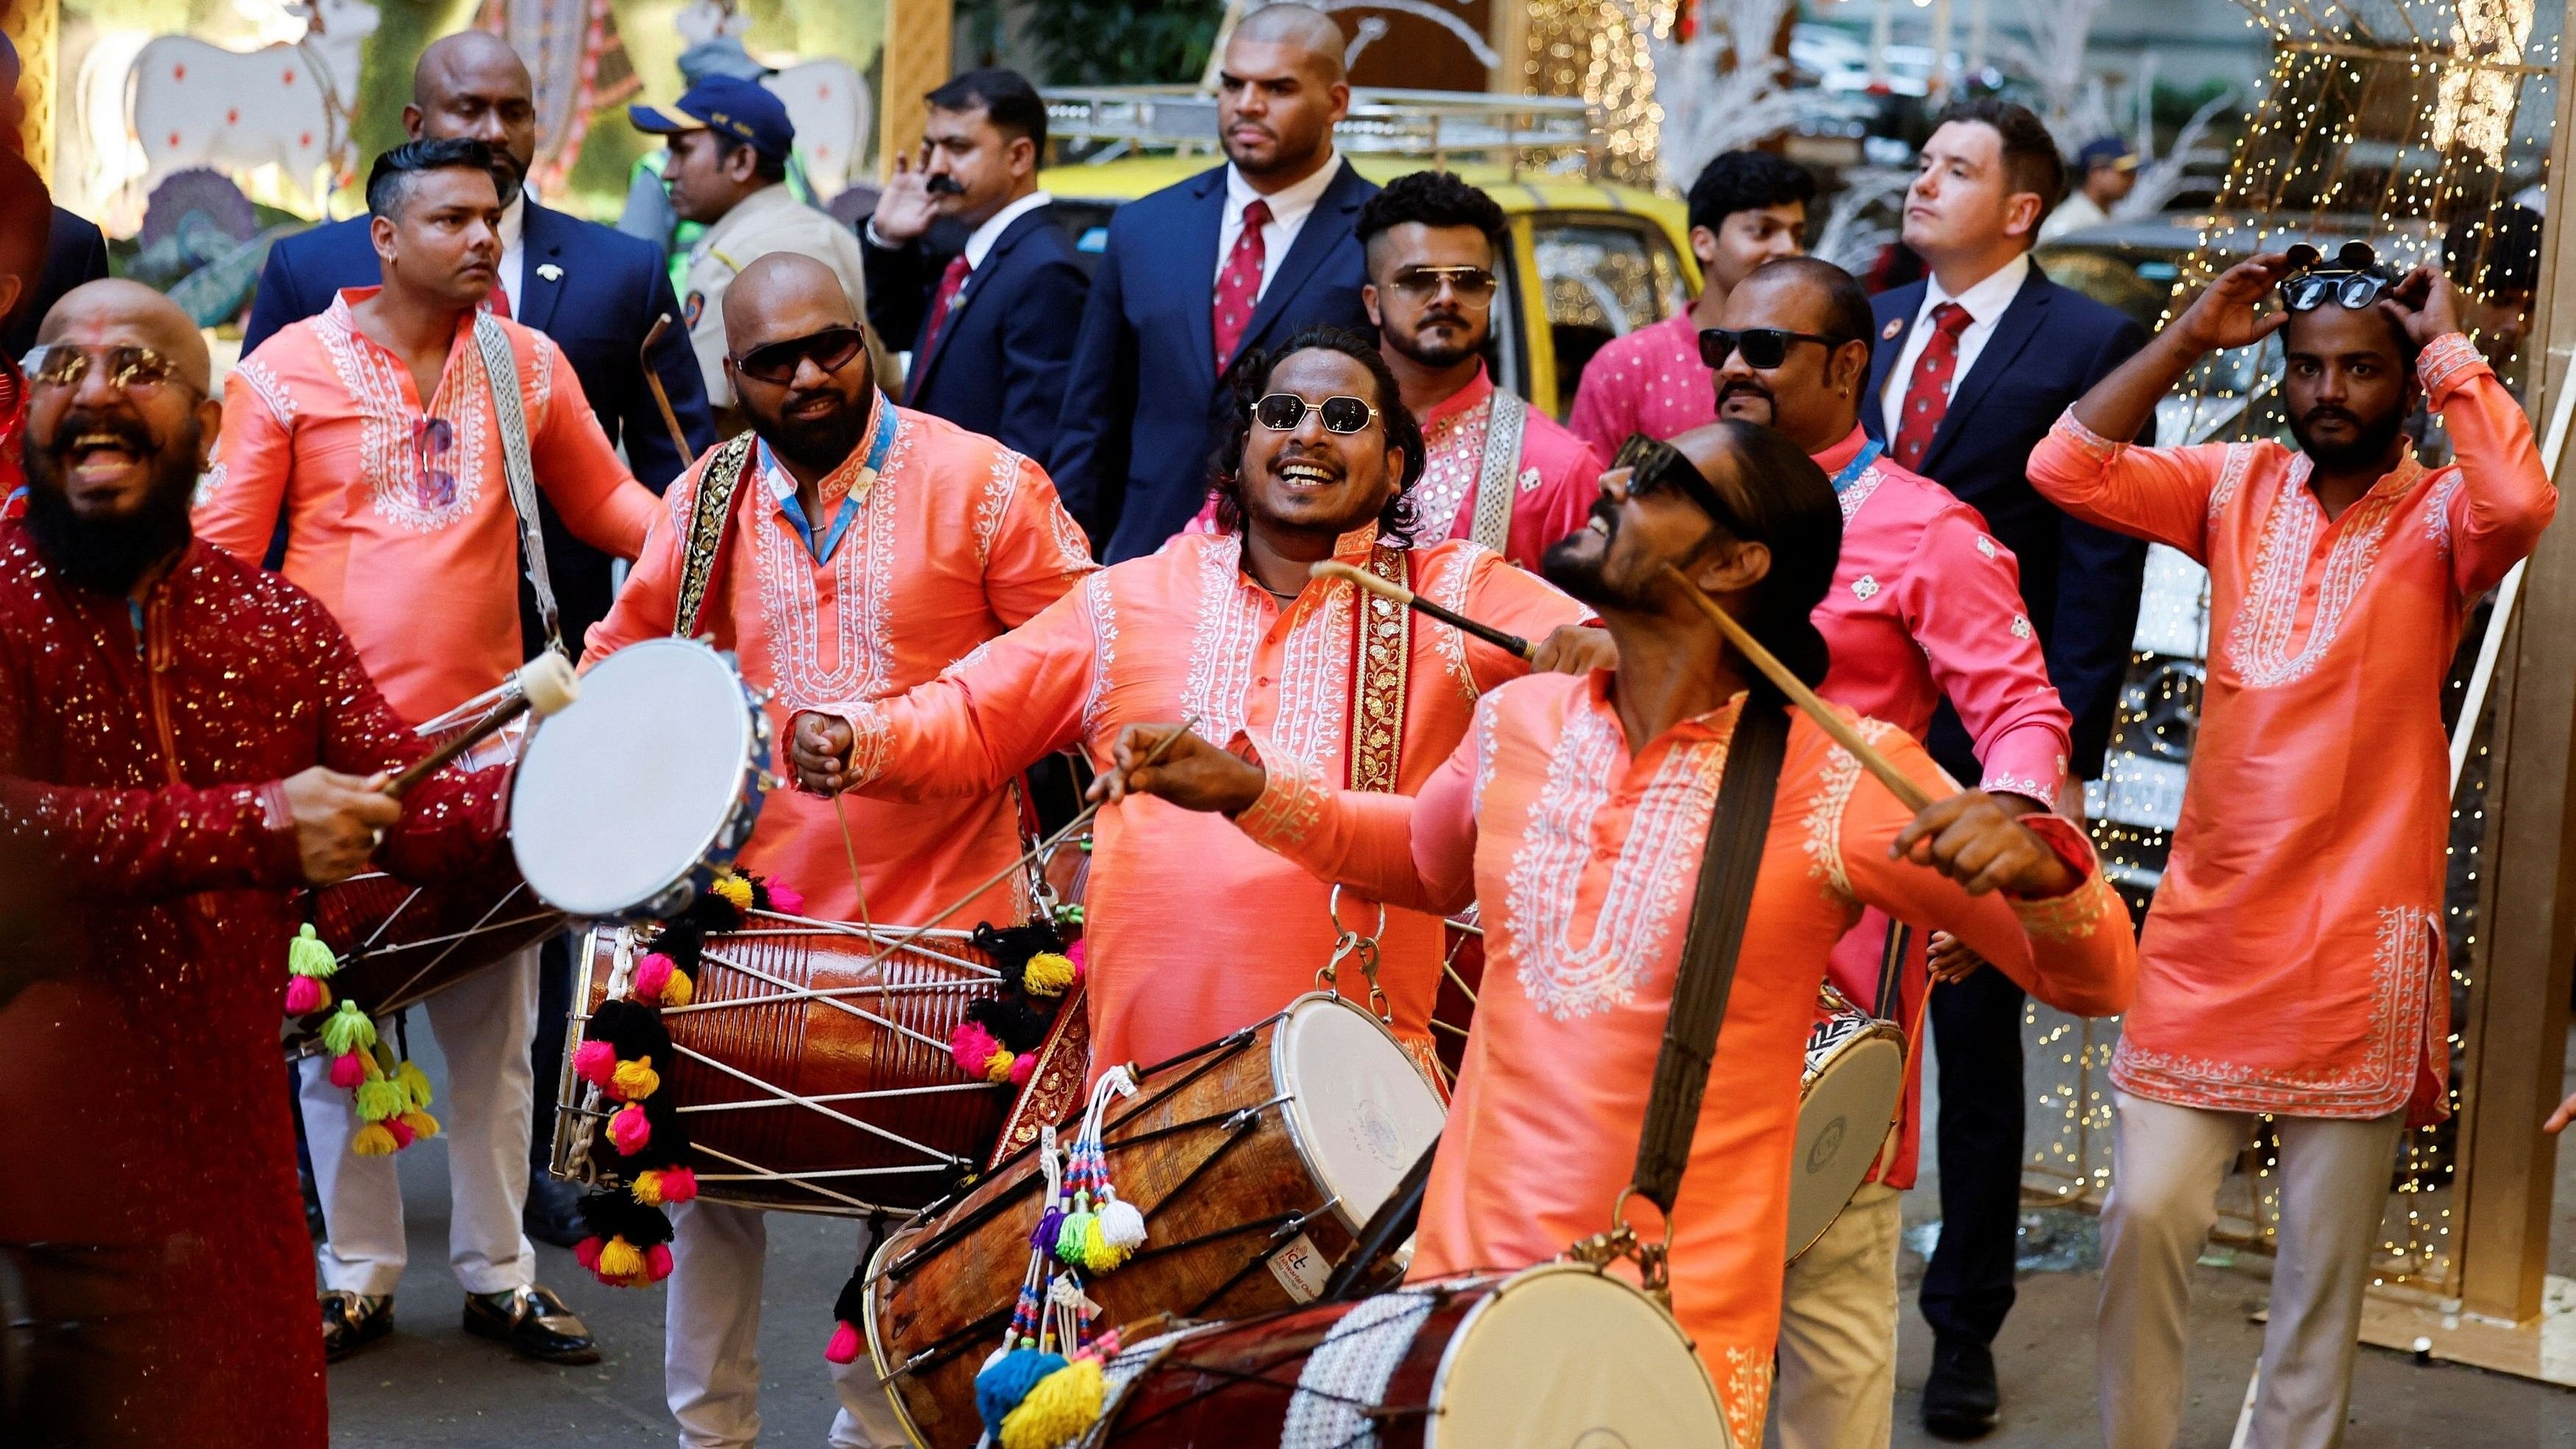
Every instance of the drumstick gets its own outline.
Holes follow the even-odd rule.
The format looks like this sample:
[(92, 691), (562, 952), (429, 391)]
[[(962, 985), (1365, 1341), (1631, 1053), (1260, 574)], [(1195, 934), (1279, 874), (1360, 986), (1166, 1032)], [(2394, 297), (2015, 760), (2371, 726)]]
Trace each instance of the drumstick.
[(684, 467), (695, 456), (677, 417), (651, 358), (652, 350), (671, 323), (670, 314), (660, 313), (638, 349), (644, 377), (674, 443), (677, 456)]
[(1408, 588), (1337, 560), (1322, 560), (1310, 566), (1310, 577), (1322, 579), (1345, 579), (1359, 587), (1481, 639), (1526, 660), (1535, 659), (1536, 649), (1530, 641), (1474, 620), (1423, 599)]
[(1717, 624), (1737, 650), (1830, 736), (1864, 766), (1910, 811), (1919, 812), (1932, 803), (1931, 797), (1861, 737), (1852, 725), (1823, 701), (1720, 606), (1675, 567), (1667, 563), (1663, 570), (1695, 606)]
[(382, 793), (396, 798), (531, 709), (541, 718), (560, 712), (578, 699), (579, 685), (571, 665), (549, 649), (522, 667), (515, 675), (517, 691), (470, 728), (440, 745), (429, 754), (382, 785)]

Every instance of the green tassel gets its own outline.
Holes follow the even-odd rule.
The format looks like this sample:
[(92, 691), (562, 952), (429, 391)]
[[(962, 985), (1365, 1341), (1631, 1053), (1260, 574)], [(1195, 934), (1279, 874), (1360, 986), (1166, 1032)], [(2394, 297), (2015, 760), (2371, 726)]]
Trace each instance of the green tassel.
[(361, 1120), (368, 1122), (379, 1122), (398, 1116), (406, 1109), (407, 1095), (400, 1085), (392, 1081), (378, 1079), (362, 1082), (356, 1093), (356, 1103)]
[(415, 1063), (403, 1061), (394, 1078), (406, 1094), (414, 1110), (426, 1110), (432, 1103), (432, 1086), (425, 1073)]
[(289, 951), (289, 970), (292, 975), (327, 979), (336, 973), (338, 966), (329, 947), (320, 941), (312, 924), (306, 923), (291, 941)]
[(321, 1038), (327, 1050), (335, 1056), (374, 1047), (377, 1041), (377, 1032), (373, 1022), (354, 1002), (344, 1000), (321, 1027)]

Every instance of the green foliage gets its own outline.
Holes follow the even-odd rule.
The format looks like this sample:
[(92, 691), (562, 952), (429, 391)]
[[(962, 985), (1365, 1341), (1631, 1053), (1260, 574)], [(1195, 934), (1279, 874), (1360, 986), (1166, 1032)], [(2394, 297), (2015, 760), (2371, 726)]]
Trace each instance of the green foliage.
[(1205, 66), (1222, 13), (1222, 0), (1045, 0), (1028, 11), (1028, 34), (1047, 57), (1047, 80), (1057, 85), (1194, 82)]

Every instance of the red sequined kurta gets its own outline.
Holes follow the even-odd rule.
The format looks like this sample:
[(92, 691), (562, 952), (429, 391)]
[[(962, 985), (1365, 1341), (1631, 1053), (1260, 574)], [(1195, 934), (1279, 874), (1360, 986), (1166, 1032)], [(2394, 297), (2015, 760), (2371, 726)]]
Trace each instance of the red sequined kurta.
[[(21, 525), (0, 522), (0, 867), (47, 927), (52, 942), (0, 967), (0, 1245), (70, 1243), (95, 1270), (85, 1298), (117, 1310), (97, 1341), (116, 1344), (66, 1388), (103, 1404), (78, 1441), (321, 1447), (327, 1440), (323, 1366), (277, 1034), (301, 857), (280, 781), (315, 764), (358, 775), (397, 765), (422, 751), (379, 696), (345, 636), (309, 594), (198, 541), (141, 605), (71, 587), (46, 568)], [(415, 789), (381, 859), (404, 876), (483, 866), (498, 835), (499, 776), (446, 773)]]

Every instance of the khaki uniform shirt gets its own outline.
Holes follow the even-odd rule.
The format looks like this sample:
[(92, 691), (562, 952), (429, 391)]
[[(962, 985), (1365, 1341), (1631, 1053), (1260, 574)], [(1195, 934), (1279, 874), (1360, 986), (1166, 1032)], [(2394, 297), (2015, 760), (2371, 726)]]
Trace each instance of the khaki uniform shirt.
[[(793, 251), (820, 259), (838, 275), (855, 318), (864, 325), (866, 314), (862, 250), (855, 232), (827, 213), (803, 203), (782, 182), (752, 193), (708, 228), (691, 250), (682, 301), (684, 318), (714, 408), (732, 408), (736, 399), (724, 365), (728, 350), (722, 296), (734, 277), (755, 259), (771, 252)], [(901, 376), (871, 330), (870, 351), (881, 384), (890, 384)]]

